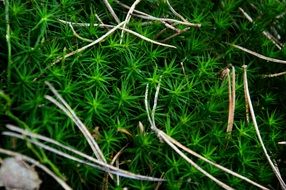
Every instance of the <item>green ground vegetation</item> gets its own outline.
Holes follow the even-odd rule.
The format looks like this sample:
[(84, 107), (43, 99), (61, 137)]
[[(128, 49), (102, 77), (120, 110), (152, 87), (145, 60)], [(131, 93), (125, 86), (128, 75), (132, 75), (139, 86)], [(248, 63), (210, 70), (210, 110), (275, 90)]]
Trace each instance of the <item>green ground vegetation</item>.
[[(73, 26), (79, 36), (94, 41), (106, 33), (109, 29), (92, 25), (98, 22), (95, 13), (107, 24), (118, 25), (102, 1), (52, 0), (48, 1), (28, 0), (9, 0), (9, 7), (0, 2), (0, 87), (0, 130), (4, 132), (6, 124), (12, 124), (52, 138), (87, 154), (92, 155), (90, 147), (73, 122), (60, 110), (43, 96), (51, 93), (44, 81), (52, 83), (95, 137), (108, 163), (126, 145), (119, 158), (120, 168), (147, 176), (159, 177), (163, 176), (167, 181), (160, 184), (160, 189), (221, 189), (216, 184), (190, 165), (166, 144), (161, 142), (150, 128), (144, 104), (145, 85), (150, 84), (150, 94), (154, 94), (160, 78), (161, 86), (155, 120), (158, 128), (189, 148), (212, 160), (271, 189), (279, 189), (280, 185), (269, 165), (258, 141), (252, 122), (246, 122), (242, 64), (248, 65), (248, 82), (259, 128), (266, 147), (272, 159), (276, 161), (283, 178), (286, 172), (285, 145), (276, 144), (285, 140), (286, 76), (263, 78), (263, 75), (285, 71), (285, 65), (265, 61), (229, 45), (236, 44), (269, 57), (280, 59), (286, 59), (286, 47), (279, 48), (270, 40), (263, 35), (263, 31), (268, 31), (279, 39), (281, 44), (285, 43), (286, 4), (284, 0), (249, 1), (235, 0), (212, 1), (208, 0), (193, 0), (169, 1), (176, 11), (192, 23), (200, 23), (202, 27), (191, 27), (187, 30), (185, 25), (175, 25), (179, 29), (187, 31), (170, 39), (164, 40), (175, 33), (171, 28), (159, 35), (160, 31), (166, 28), (162, 23), (132, 16), (127, 27), (151, 39), (175, 46), (176, 48), (163, 47), (143, 40), (125, 31), (121, 44), (121, 30), (117, 30), (103, 41), (85, 50), (66, 58), (64, 56), (90, 43), (75, 36), (70, 26), (59, 21), (59, 19), (80, 23), (91, 23), (86, 27)], [(62, 177), (66, 178), (68, 184), (75, 189), (101, 189), (105, 183), (105, 173), (95, 169), (58, 156), (29, 143), (9, 137), (1, 136), (1, 147), (28, 155), (40, 161)], [(219, 74), (230, 64), (234, 65), (236, 72), (236, 103), (234, 125), (231, 137), (226, 132), (228, 117), (228, 81)], [(170, 10), (166, 2), (162, 0), (146, 0), (139, 3), (136, 9), (158, 17), (178, 19)], [(237, 189), (257, 189), (247, 183), (199, 160), (189, 156), (199, 165), (220, 180)], [(159, 183), (120, 178), (120, 185), (109, 179), (107, 183), (109, 189), (155, 189)], [(114, 1), (109, 1), (120, 20), (124, 20), (128, 11)], [(40, 172), (44, 185), (48, 190), (52, 179)], [(248, 21), (239, 9), (240, 7), (254, 19), (253, 23)], [(140, 121), (144, 125), (144, 131), (137, 126)], [(124, 3), (131, 6), (133, 1), (126, 0)], [(62, 58), (58, 63), (51, 65), (57, 58)], [(9, 28), (6, 23), (9, 14)]]

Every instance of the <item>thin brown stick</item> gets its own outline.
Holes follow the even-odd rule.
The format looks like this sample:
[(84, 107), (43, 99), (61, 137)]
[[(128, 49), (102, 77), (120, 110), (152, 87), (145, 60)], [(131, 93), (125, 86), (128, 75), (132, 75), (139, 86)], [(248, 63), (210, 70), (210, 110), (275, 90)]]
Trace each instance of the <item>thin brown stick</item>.
[[(125, 148), (126, 148), (128, 144), (126, 145), (117, 152), (117, 153), (113, 158), (110, 164), (113, 165), (114, 165), (114, 162), (116, 162), (116, 167), (119, 168), (119, 157), (123, 152)], [(116, 181), (118, 187), (120, 184), (120, 180), (119, 175), (116, 175)]]
[[(130, 8), (131, 7), (123, 3), (118, 0), (114, 0), (115, 2), (124, 8), (128, 9), (129, 11)], [(142, 15), (148, 16), (148, 14), (141, 11), (135, 10), (133, 11), (139, 14), (143, 14)]]
[[(157, 45), (159, 45), (172, 48), (176, 48), (176, 47), (171, 45), (158, 42), (148, 38), (138, 33), (126, 28), (124, 29), (121, 27), (118, 28), (122, 30), (123, 30), (136, 36), (148, 42), (153, 43)], [(75, 26), (89, 27), (92, 24), (88, 23), (78, 23), (70, 22), (62, 20), (58, 20), (61, 22), (67, 24), (71, 24)], [(105, 25), (99, 24), (94, 24), (94, 26), (105, 27), (113, 28), (116, 26), (111, 25), (103, 24)]]
[(11, 37), (11, 28), (10, 24), (9, 7), (10, 9), (9, 1), (11, 0), (3, 0), (3, 2), (5, 6), (5, 12), (6, 30), (6, 36), (5, 36), (7, 44), (7, 64), (8, 62), (7, 69), (7, 84), (9, 88), (11, 81), (11, 70), (13, 62), (12, 61), (12, 54)]
[(162, 23), (167, 27), (163, 29), (156, 34), (155, 39), (156, 39), (160, 36), (166, 31), (168, 30), (166, 29), (170, 29), (175, 31), (176, 33), (181, 32), (181, 30), (176, 28), (175, 26), (178, 25), (176, 23), (174, 24), (173, 25), (168, 23), (164, 21), (164, 23), (162, 20), (161, 24)]
[[(264, 190), (268, 190), (268, 188), (264, 187), (249, 179), (228, 169), (209, 160), (189, 149), (171, 137), (166, 134), (162, 131), (156, 127), (154, 119), (153, 120), (156, 108), (159, 90), (159, 84), (157, 87), (155, 95), (154, 102), (155, 108), (153, 105), (152, 116), (150, 116), (150, 107), (148, 104), (148, 94), (149, 86), (147, 83), (145, 94), (145, 107), (148, 119), (150, 123), (151, 127), (152, 130), (157, 134), (159, 138), (164, 140), (167, 143), (180, 155), (184, 155), (183, 158), (185, 159), (186, 157), (181, 151), (176, 148), (178, 147), (184, 150), (194, 156), (228, 173), (239, 178), (248, 182)], [(230, 187), (226, 185), (221, 182), (217, 182), (223, 187), (229, 188)], [(191, 163), (190, 159), (187, 159), (188, 162)]]
[(230, 190), (234, 189), (219, 180), (207, 172), (199, 166), (189, 158), (181, 151), (171, 142), (169, 141), (164, 132), (163, 132), (156, 127), (155, 122), (155, 112), (158, 100), (158, 96), (160, 87), (160, 81), (157, 87), (154, 100), (153, 108), (150, 117), (150, 107), (148, 103), (148, 92), (149, 86), (147, 83), (145, 94), (145, 107), (147, 114), (147, 116), (151, 126), (151, 129), (156, 133), (158, 137), (168, 144), (172, 149), (184, 159), (199, 171), (225, 189)]
[(249, 104), (247, 96), (247, 92), (246, 85), (244, 85), (244, 91), (245, 105), (245, 110), (246, 122), (248, 125), (250, 121), (249, 116)]
[[(174, 28), (175, 24), (174, 23), (174, 27), (173, 25), (168, 23), (169, 22), (162, 21), (162, 22), (166, 27), (168, 29), (174, 30), (176, 32), (180, 32), (181, 30), (176, 28), (175, 26)], [(159, 34), (161, 32), (160, 30)]]
[(73, 32), (74, 36), (75, 36), (80, 39), (87, 42), (92, 42), (94, 41), (80, 36), (74, 29), (72, 25), (72, 24), (69, 23), (69, 25)]
[[(114, 165), (115, 161), (116, 163), (116, 167), (119, 168), (119, 164), (117, 162), (119, 157), (127, 146), (128, 144), (126, 145), (118, 151), (116, 155), (115, 155), (110, 163), (110, 165)], [(107, 173), (104, 177), (103, 181), (103, 185), (102, 189), (104, 190), (108, 190), (108, 175)], [(117, 186), (121, 185), (119, 183), (119, 175), (116, 175), (116, 180)]]
[(170, 141), (183, 150), (192, 155), (214, 166), (215, 167), (220, 169), (225, 172), (230, 174), (247, 182), (261, 189), (265, 190), (269, 190), (269, 189), (251, 180), (250, 179), (243, 176), (231, 170), (209, 160), (197, 153), (183, 145), (179, 142), (166, 134), (166, 136)]
[(246, 52), (259, 58), (270, 62), (280, 63), (282, 64), (286, 64), (286, 61), (285, 60), (281, 60), (273, 58), (268, 57), (255, 52), (245, 48), (238, 45), (232, 44), (228, 44), (230, 45), (245, 52)]
[[(155, 17), (146, 13), (142, 12), (143, 11), (134, 10), (132, 15), (134, 15), (134, 16), (149, 20), (158, 21), (162, 22), (162, 21), (174, 23), (180, 24), (193, 27), (201, 27), (201, 24), (195, 24), (188, 21), (187, 22), (183, 21), (175, 20), (177, 19), (161, 18)], [(123, 7), (127, 9), (129, 9), (131, 8), (127, 5), (117, 0), (114, 1)]]
[[(120, 186), (120, 176), (118, 175), (116, 175), (116, 185), (119, 186)], [(116, 159), (115, 164), (118, 169), (119, 167), (119, 159), (120, 158)]]
[(180, 21), (175, 19), (165, 18), (160, 18), (149, 15), (147, 16), (138, 14), (134, 14), (133, 12), (132, 16), (133, 15), (140, 18), (148, 20), (158, 21), (163, 22), (163, 21), (165, 22), (169, 22), (183, 25), (193, 27), (200, 28), (201, 26), (201, 24), (197, 24), (188, 22)]
[(189, 30), (191, 28), (189, 27), (188, 27), (184, 29), (179, 31), (176, 33), (168, 37), (163, 40), (161, 40), (161, 42), (165, 42), (179, 35), (180, 35), (185, 32)]
[(30, 163), (40, 168), (46, 173), (56, 180), (63, 188), (63, 189), (68, 190), (72, 190), (72, 188), (64, 181), (58, 177), (49, 169), (45, 166), (40, 163), (32, 158), (29, 157), (25, 155), (8, 150), (0, 148), (0, 153), (15, 157), (19, 157), (20, 159)]
[(114, 11), (112, 7), (109, 3), (108, 0), (103, 0), (104, 3), (107, 8), (115, 20), (119, 25), (120, 21), (120, 20)]
[[(142, 180), (141, 175), (134, 174), (124, 170), (118, 170), (113, 166), (109, 164), (107, 164), (79, 151), (72, 148), (68, 146), (62, 144), (57, 141), (54, 140), (44, 136), (30, 132), (31, 131), (21, 129), (21, 128), (11, 125), (10, 126), (9, 124), (5, 126), (10, 130), (19, 133), (24, 137), (28, 137), (50, 143), (66, 150), (72, 152), (72, 153), (77, 155), (98, 165), (102, 171), (106, 171), (113, 170), (117, 171), (119, 173), (114, 173), (124, 177), (124, 175), (129, 173), (129, 174), (134, 176), (135, 178), (133, 179), (137, 179)], [(123, 175), (120, 174), (123, 173)], [(146, 176), (147, 178), (149, 177), (147, 176)]]
[(227, 190), (234, 190), (233, 188), (222, 182), (207, 172), (199, 166), (193, 161), (189, 158), (181, 151), (171, 142), (168, 139), (164, 134), (163, 132), (162, 134), (160, 130), (159, 136), (173, 149), (173, 150), (189, 163), (195, 168), (203, 174), (212, 180), (216, 183), (223, 188)]
[[(265, 30), (262, 32), (264, 36), (270, 40), (279, 50), (281, 50), (283, 46), (273, 35), (268, 32), (268, 31)], [(239, 9), (241, 12), (246, 18), (249, 22), (254, 23), (254, 22), (250, 15), (245, 12), (244, 9), (243, 10), (240, 6)]]
[(122, 25), (122, 29), (120, 39), (120, 45), (122, 42), (124, 34), (124, 30), (126, 27), (126, 26), (129, 22), (131, 18), (131, 16), (137, 4), (139, 4), (141, 0), (135, 0), (135, 1), (130, 8), (125, 19), (125, 22), (123, 26)]
[(39, 77), (43, 76), (42, 75), (45, 71), (61, 61), (67, 58), (83, 51), (90, 47), (95, 45), (95, 44), (99, 43), (114, 32), (124, 24), (124, 22), (122, 22), (116, 26), (103, 35), (99, 38), (91, 43), (78, 49), (67, 54), (63, 56), (58, 58), (44, 69), (43, 72), (40, 73), (38, 77), (33, 80), (34, 81), (36, 81)]
[[(95, 15), (97, 19), (101, 25), (105, 25), (101, 18), (100, 18), (98, 14), (95, 14)], [(105, 29), (109, 30), (111, 29), (105, 26), (104, 27)]]
[(236, 102), (236, 81), (235, 68), (234, 66), (230, 66), (232, 67), (232, 92), (233, 104), (233, 108), (232, 113), (233, 111), (233, 117), (234, 117)]
[(250, 110), (250, 112), (254, 127), (256, 131), (257, 136), (260, 144), (267, 159), (267, 160), (269, 163), (280, 184), (282, 189), (286, 189), (286, 185), (282, 178), (280, 173), (278, 167), (276, 167), (274, 163), (272, 161), (267, 151), (261, 136), (256, 119), (250, 96), (248, 85), (247, 74), (247, 66), (245, 65), (241, 66), (243, 67), (244, 73), (243, 78), (244, 84), (246, 91), (246, 95)]
[(87, 160), (92, 160), (92, 162), (89, 162), (70, 155), (54, 148), (52, 147), (37, 141), (34, 139), (30, 139), (23, 135), (20, 135), (16, 133), (10, 132), (5, 132), (5, 131), (1, 134), (8, 136), (10, 136), (25, 140), (38, 146), (49, 151), (61, 156), (80, 163), (85, 164), (100, 170), (113, 174), (132, 179), (140, 180), (153, 181), (164, 181), (166, 180), (147, 176), (146, 176), (135, 174), (132, 173), (115, 167), (95, 159), (92, 157), (86, 155), (85, 158), (89, 159)]
[(226, 72), (227, 72), (226, 76), (227, 75), (228, 84), (228, 88), (229, 102), (229, 111), (228, 118), (227, 133), (231, 133), (233, 124), (231, 123), (232, 117), (232, 106), (233, 102), (232, 97), (231, 82), (230, 71), (228, 67)]
[(155, 39), (156, 39), (160, 36), (166, 31), (167, 31), (168, 28), (164, 28), (156, 34)]
[[(158, 182), (154, 190), (159, 190), (160, 186), (161, 186), (162, 182)], [(162, 177), (166, 174), (164, 172), (162, 173), (160, 178), (164, 178)]]
[(166, 0), (166, 2), (169, 7), (169, 8), (173, 14), (179, 18), (183, 21), (186, 22), (190, 22), (187, 20), (174, 9), (171, 5), (169, 1), (170, 0)]
[(49, 66), (50, 67), (61, 61), (63, 59), (65, 59), (77, 53), (79, 53), (85, 50), (90, 47), (95, 45), (95, 44), (99, 43), (114, 32), (124, 24), (124, 22), (122, 22), (116, 26), (102, 36), (96, 40), (91, 43), (76, 50), (65, 55), (65, 56), (58, 59)]
[(100, 23), (103, 24), (104, 24), (102, 20), (99, 16), (99, 15), (95, 13), (95, 16)]
[(283, 72), (271, 74), (266, 74), (261, 77), (265, 78), (270, 78), (277, 77), (281, 76), (286, 75), (286, 71)]
[[(180, 31), (180, 30), (176, 28), (171, 24), (170, 25), (167, 21), (157, 20), (166, 26), (168, 28), (177, 32)], [(141, 11), (135, 10), (133, 12), (137, 13), (137, 14), (145, 16), (149, 18), (157, 18)], [(116, 2), (123, 7), (127, 9), (131, 9), (130, 8), (129, 6), (122, 3), (117, 0), (114, 1)], [(176, 24), (175, 22), (174, 26)], [(156, 35), (159, 36), (159, 35), (160, 34)], [(151, 20), (153, 19), (148, 19)]]
[(228, 80), (229, 98), (229, 111), (228, 120), (227, 133), (231, 133), (233, 128), (234, 121), (235, 103), (235, 70), (233, 66), (231, 66), (232, 68), (232, 75), (230, 78), (229, 70), (228, 68), (227, 76)]
[(126, 148), (128, 145), (127, 143), (126, 145), (119, 150), (116, 155), (115, 155), (110, 163), (110, 165), (114, 165), (115, 162), (123, 152)]
[(49, 82), (45, 82), (46, 84), (54, 94), (60, 101), (60, 102), (49, 96), (45, 96), (45, 98), (49, 100), (61, 109), (64, 113), (71, 118), (78, 127), (83, 134), (90, 146), (97, 158), (99, 160), (106, 163), (106, 160), (102, 152), (97, 143), (94, 139), (91, 134), (87, 128), (83, 123), (76, 115), (74, 111), (72, 109), (68, 104), (57, 91)]

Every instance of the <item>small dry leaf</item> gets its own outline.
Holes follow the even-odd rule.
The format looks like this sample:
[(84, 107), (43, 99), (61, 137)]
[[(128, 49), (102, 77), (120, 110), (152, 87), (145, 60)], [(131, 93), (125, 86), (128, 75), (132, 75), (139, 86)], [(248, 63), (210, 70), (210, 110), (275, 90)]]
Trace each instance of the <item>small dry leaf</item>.
[(0, 186), (4, 186), (7, 190), (34, 190), (39, 189), (39, 187), (41, 183), (41, 181), (37, 173), (32, 167), (27, 164), (20, 158), (15, 158), (11, 157), (3, 160), (2, 165), (0, 169)]
[(95, 139), (97, 141), (100, 139), (101, 135), (99, 131), (99, 127), (97, 125), (94, 130), (93, 128), (93, 130), (91, 134)]

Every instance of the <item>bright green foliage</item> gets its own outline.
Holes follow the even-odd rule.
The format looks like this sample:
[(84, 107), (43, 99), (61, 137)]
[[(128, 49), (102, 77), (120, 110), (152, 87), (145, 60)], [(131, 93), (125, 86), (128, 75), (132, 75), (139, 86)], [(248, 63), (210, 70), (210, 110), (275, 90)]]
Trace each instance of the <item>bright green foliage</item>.
[[(262, 78), (264, 74), (276, 73), (285, 71), (285, 66), (275, 63), (267, 62), (228, 45), (234, 43), (264, 55), (279, 59), (286, 59), (286, 48), (279, 49), (262, 32), (267, 31), (274, 35), (281, 43), (285, 43), (286, 30), (285, 1), (270, 0), (260, 1), (224, 0), (220, 1), (200, 0), (170, 0), (170, 4), (185, 18), (191, 22), (202, 24), (201, 28), (192, 28), (164, 42), (178, 48), (174, 49), (152, 44), (126, 32), (120, 44), (121, 30), (116, 31), (102, 42), (51, 65), (54, 61), (90, 43), (76, 37), (68, 25), (61, 23), (58, 19), (82, 23), (90, 23), (92, 26), (73, 26), (76, 33), (85, 39), (96, 40), (107, 32), (108, 28), (93, 26), (99, 22), (94, 14), (98, 14), (104, 23), (116, 25), (115, 21), (106, 8), (102, 0), (94, 1), (59, 0), (39, 1), (9, 0), (10, 34), (12, 51), (11, 82), (7, 80), (8, 50), (6, 38), (6, 26), (3, 2), (0, 0), (0, 118), (0, 130), (4, 132), (6, 124), (13, 124), (30, 129), (34, 132), (45, 135), (92, 156), (92, 152), (85, 138), (71, 120), (61, 111), (43, 97), (51, 94), (44, 82), (48, 81), (53, 85), (85, 124), (99, 144), (108, 163), (125, 146), (118, 158), (120, 168), (139, 174), (165, 178), (159, 189), (221, 189), (216, 184), (191, 166), (151, 131), (144, 105), (145, 86), (150, 85), (149, 94), (153, 96), (161, 76), (161, 86), (155, 118), (156, 126), (181, 143), (207, 158), (270, 188), (279, 189), (279, 184), (268, 163), (259, 144), (252, 122), (246, 122), (245, 104), (241, 65), (247, 64), (250, 93), (261, 134), (271, 158), (276, 160), (283, 178), (285, 178), (285, 145), (277, 145), (281, 141), (285, 141), (286, 77)], [(120, 184), (107, 177), (105, 173), (60, 157), (19, 140), (13, 141), (8, 137), (1, 137), (0, 146), (32, 156), (67, 178), (67, 183), (75, 189), (102, 189), (106, 184), (109, 189), (138, 189), (147, 190), (157, 188), (157, 183), (120, 178)], [(176, 32), (170, 29), (158, 35), (166, 26), (158, 21), (150, 23), (132, 16), (127, 27), (147, 37), (158, 41), (163, 40)], [(233, 131), (231, 135), (226, 133), (228, 114), (228, 79), (221, 77), (221, 71), (230, 64), (236, 67), (236, 105)], [(139, 2), (136, 9), (158, 17), (178, 18), (170, 10), (165, 0), (149, 0)], [(216, 177), (236, 189), (256, 189), (256, 188), (191, 156), (196, 163)], [(114, 1), (109, 1), (122, 22), (128, 10), (123, 8)], [(253, 19), (255, 23), (250, 23), (238, 8), (243, 8)], [(138, 128), (139, 121), (143, 123), (144, 130)], [(186, 29), (185, 25), (176, 25), (177, 28)], [(134, 1), (123, 1), (130, 6)], [(153, 98), (148, 101), (152, 107)]]

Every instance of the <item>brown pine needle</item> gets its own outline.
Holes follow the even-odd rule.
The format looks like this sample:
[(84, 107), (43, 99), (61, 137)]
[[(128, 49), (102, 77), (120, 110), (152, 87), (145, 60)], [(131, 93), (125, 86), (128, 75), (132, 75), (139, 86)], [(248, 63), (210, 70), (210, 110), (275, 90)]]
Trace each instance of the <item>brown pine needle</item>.
[(269, 189), (241, 175), (226, 168), (221, 165), (215, 163), (207, 159), (199, 154), (195, 152), (183, 145), (179, 142), (174, 139), (166, 134), (165, 134), (167, 138), (177, 146), (179, 147), (190, 154), (212, 165), (215, 167), (220, 169), (227, 173), (228, 173), (245, 181), (264, 190), (269, 190)]
[(228, 120), (227, 133), (231, 133), (233, 128), (234, 120), (235, 104), (235, 69), (232, 65), (232, 75), (230, 78), (229, 69), (227, 75), (228, 80), (229, 96), (229, 111)]
[(158, 96), (160, 87), (160, 80), (159, 83), (156, 89), (153, 108), (152, 112), (150, 117), (150, 107), (148, 103), (148, 94), (149, 86), (147, 83), (145, 94), (145, 107), (148, 119), (150, 123), (151, 127), (152, 130), (157, 134), (158, 138), (162, 139), (163, 140), (169, 145), (182, 157), (193, 166), (211, 179), (215, 181), (219, 185), (224, 188), (227, 189), (232, 189), (232, 188), (220, 181), (215, 178), (209, 174), (197, 165), (183, 153), (176, 147), (178, 147), (189, 153), (194, 156), (218, 168), (224, 171), (225, 172), (237, 177), (248, 182), (249, 183), (258, 187), (263, 190), (267, 190), (269, 189), (245, 177), (226, 168), (207, 159), (195, 152), (189, 149), (171, 137), (169, 136), (161, 130), (156, 127), (154, 117), (157, 104), (158, 100)]
[(73, 32), (74, 36), (75, 36), (80, 39), (87, 42), (92, 42), (94, 41), (80, 36), (74, 29), (71, 23), (69, 23), (69, 25)]
[(40, 75), (32, 81), (36, 81), (39, 77), (43, 76), (42, 75), (45, 71), (61, 61), (65, 59), (83, 51), (90, 47), (94, 46), (95, 44), (99, 43), (114, 32), (124, 24), (124, 22), (122, 22), (116, 26), (103, 35), (101, 37), (87, 45), (80, 48), (65, 55), (57, 59), (45, 68), (41, 74), (40, 72)]
[(170, 0), (166, 0), (166, 2), (169, 7), (169, 8), (173, 14), (182, 20), (182, 21), (187, 22), (188, 22), (185, 18), (176, 11), (171, 5), (169, 1)]
[[(111, 163), (110, 161), (110, 165), (114, 165), (115, 161), (116, 163), (116, 167), (119, 168), (119, 157), (127, 146), (129, 144), (125, 145), (123, 148), (122, 147), (118, 153), (117, 151), (117, 154), (113, 157)], [(102, 190), (108, 190), (108, 174), (106, 174), (103, 179), (103, 184), (104, 184), (102, 188)], [(119, 177), (121, 176), (117, 175), (116, 176), (116, 182), (118, 187), (120, 184), (120, 179)]]
[[(133, 12), (132, 16), (133, 15), (140, 18), (148, 20), (158, 21), (163, 22), (170, 22), (175, 24), (179, 24), (192, 27), (200, 28), (201, 26), (201, 24), (197, 24), (188, 22), (181, 21), (174, 19), (166, 18), (162, 18), (156, 17), (149, 15), (148, 16), (139, 14), (134, 14)], [(135, 10), (134, 12), (136, 12)]]
[(122, 22), (120, 23), (109, 31), (99, 38), (91, 43), (76, 50), (67, 54), (62, 58), (57, 59), (57, 60), (50, 65), (50, 67), (59, 62), (63, 59), (65, 59), (77, 53), (79, 53), (85, 50), (90, 47), (94, 46), (94, 45), (99, 43), (104, 40), (104, 39), (110, 35), (123, 25), (126, 22)]
[(233, 188), (227, 185), (216, 178), (207, 172), (199, 166), (189, 158), (181, 151), (166, 137), (165, 133), (157, 128), (155, 124), (155, 112), (157, 105), (159, 92), (160, 86), (161, 76), (159, 82), (159, 83), (156, 89), (153, 106), (152, 111), (150, 116), (150, 107), (148, 103), (148, 92), (149, 86), (147, 83), (145, 94), (145, 107), (147, 114), (147, 116), (151, 126), (151, 129), (157, 134), (158, 138), (162, 139), (165, 142), (178, 154), (189, 163), (199, 171), (209, 178), (215, 182), (220, 186), (225, 189), (229, 190), (233, 190)]
[[(176, 48), (176, 47), (171, 45), (158, 42), (154, 40), (148, 38), (136, 32), (135, 32), (132, 30), (125, 28), (120, 27), (117, 29), (123, 30), (127, 32), (144, 40), (148, 42), (153, 43), (157, 45), (163, 46), (165, 47)], [(74, 26), (88, 27), (92, 24), (88, 23), (79, 23), (71, 22), (59, 19), (59, 21), (65, 24), (72, 24)], [(105, 27), (112, 28), (116, 27), (116, 26), (104, 24), (94, 24), (93, 26)]]
[(135, 1), (130, 8), (125, 19), (125, 22), (123, 26), (122, 27), (121, 35), (120, 40), (120, 44), (122, 43), (124, 32), (124, 28), (125, 30), (126, 26), (129, 22), (131, 18), (131, 16), (137, 4), (139, 4), (141, 0), (135, 0)]
[(244, 73), (243, 78), (244, 84), (246, 91), (245, 91), (247, 99), (249, 106), (250, 112), (254, 127), (256, 131), (257, 136), (267, 160), (269, 163), (280, 184), (282, 189), (286, 189), (286, 185), (282, 178), (278, 168), (273, 162), (270, 157), (267, 151), (261, 136), (260, 133), (256, 119), (250, 96), (248, 85), (247, 74), (247, 66), (245, 65), (241, 66), (243, 67)]
[(230, 45), (245, 52), (255, 56), (261, 59), (271, 62), (279, 63), (284, 64), (286, 64), (286, 61), (284, 60), (277, 59), (268, 57), (263, 55), (250, 50), (245, 48), (238, 45), (232, 44), (228, 44)]
[(87, 128), (82, 122), (76, 115), (74, 111), (72, 109), (67, 103), (61, 96), (57, 91), (49, 82), (45, 82), (46, 84), (54, 94), (60, 101), (60, 102), (50, 96), (46, 96), (44, 97), (53, 103), (61, 109), (64, 113), (71, 118), (78, 127), (83, 134), (97, 158), (99, 160), (106, 163), (105, 157), (104, 156), (96, 141), (94, 139), (91, 134)]
[[(198, 24), (192, 23), (188, 21), (180, 21), (175, 19), (163, 18), (159, 18), (148, 14), (141, 11), (136, 10), (132, 11), (136, 14), (131, 14), (140, 18), (141, 18), (149, 20), (157, 21), (162, 22), (168, 22), (180, 24), (192, 27), (199, 27), (197, 28), (201, 27), (201, 24)], [(127, 9), (129, 9), (131, 8), (127, 5), (117, 0), (114, 1), (123, 7)]]
[(246, 90), (247, 92), (246, 85), (244, 85), (244, 91), (245, 105), (245, 110), (246, 122), (248, 125), (250, 120), (249, 117), (249, 104), (247, 96), (247, 94)]
[(179, 35), (180, 35), (185, 32), (189, 30), (191, 28), (189, 27), (186, 28), (182, 30), (180, 30), (176, 33), (168, 37), (161, 41), (161, 42), (165, 42)]
[(96, 15), (95, 13), (95, 16), (100, 23), (103, 24), (104, 24), (102, 20), (97, 13)]
[[(265, 30), (262, 32), (264, 36), (270, 40), (279, 50), (281, 50), (283, 46), (273, 35), (268, 32), (268, 31)], [(254, 22), (250, 15), (245, 12), (244, 9), (243, 10), (240, 6), (239, 9), (249, 22), (254, 23)]]
[(7, 68), (7, 77), (8, 87), (10, 84), (11, 78), (11, 74), (12, 60), (12, 54), (11, 37), (11, 29), (10, 24), (9, 7), (10, 9), (9, 1), (11, 0), (3, 0), (3, 2), (5, 6), (5, 12), (6, 30), (6, 36), (5, 36), (7, 44), (7, 59), (8, 63)]
[(120, 20), (114, 11), (112, 7), (108, 1), (109, 0), (103, 0), (104, 3), (107, 8), (115, 20), (119, 25), (120, 21)]
[(286, 71), (283, 72), (271, 74), (266, 74), (261, 77), (265, 78), (270, 78), (277, 77), (281, 76), (286, 75)]
[(227, 190), (234, 190), (233, 188), (222, 182), (207, 172), (199, 166), (193, 161), (189, 158), (181, 151), (170, 141), (166, 137), (163, 132), (162, 134), (160, 130), (158, 136), (160, 136), (173, 150), (189, 163), (199, 171), (206, 176), (212, 180), (216, 183), (223, 188)]
[[(8, 136), (10, 136), (25, 140), (56, 154), (74, 161), (91, 166), (97, 169), (110, 173), (124, 177), (133, 179), (151, 181), (164, 181), (166, 180), (162, 179), (146, 176), (136, 174), (123, 170), (122, 170), (111, 165), (98, 160), (93, 157), (87, 155), (70, 147), (68, 147), (52, 139), (36, 134), (11, 125), (7, 125), (7, 128), (13, 131), (19, 132), (20, 134), (12, 132), (5, 132), (5, 131), (1, 134)], [(75, 154), (84, 158), (84, 160), (70, 155), (52, 147), (46, 144), (43, 144), (37, 140), (41, 140), (47, 143), (50, 143), (58, 146)], [(27, 138), (30, 137), (32, 138)]]

